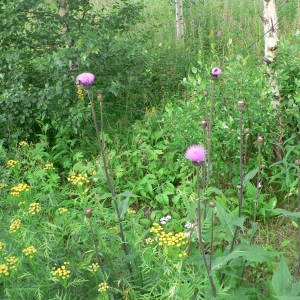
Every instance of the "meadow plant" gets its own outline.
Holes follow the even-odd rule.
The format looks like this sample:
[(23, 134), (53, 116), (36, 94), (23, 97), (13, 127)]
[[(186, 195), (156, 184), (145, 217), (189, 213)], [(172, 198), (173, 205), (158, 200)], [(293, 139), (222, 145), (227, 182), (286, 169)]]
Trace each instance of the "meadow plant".
[(222, 71), (219, 67), (214, 67), (211, 72), (212, 85), (211, 90), (211, 98), (209, 114), (208, 130), (207, 135), (207, 163), (206, 182), (206, 187), (208, 187), (210, 183), (211, 169), (211, 144), (212, 126), (213, 122), (214, 106), (214, 100), (215, 86), (215, 82), (218, 78), (220, 74), (221, 76)]
[(208, 277), (210, 282), (212, 294), (213, 298), (216, 298), (216, 289), (214, 281), (212, 276), (210, 272), (210, 268), (206, 259), (204, 244), (204, 242), (202, 236), (202, 213), (201, 204), (200, 181), (200, 168), (203, 164), (205, 161), (206, 154), (206, 150), (202, 146), (198, 145), (193, 145), (188, 148), (184, 156), (194, 164), (196, 168), (197, 190), (197, 218), (198, 240), (199, 244), (202, 254), (204, 263)]
[(110, 190), (112, 199), (114, 204), (118, 220), (120, 231), (120, 235), (122, 242), (122, 246), (125, 253), (127, 255), (129, 254), (124, 234), (122, 222), (121, 215), (117, 201), (117, 197), (114, 186), (111, 179), (109, 174), (107, 165), (104, 141), (104, 127), (103, 108), (102, 104), (103, 98), (102, 94), (98, 94), (98, 98), (100, 106), (101, 130), (102, 135), (100, 138), (99, 128), (94, 104), (93, 99), (91, 92), (91, 88), (95, 78), (94, 74), (88, 73), (83, 73), (78, 75), (76, 79), (78, 83), (80, 83), (83, 87), (83, 88), (87, 89), (88, 95), (90, 101), (95, 128), (100, 150), (101, 152), (104, 172), (108, 186)]

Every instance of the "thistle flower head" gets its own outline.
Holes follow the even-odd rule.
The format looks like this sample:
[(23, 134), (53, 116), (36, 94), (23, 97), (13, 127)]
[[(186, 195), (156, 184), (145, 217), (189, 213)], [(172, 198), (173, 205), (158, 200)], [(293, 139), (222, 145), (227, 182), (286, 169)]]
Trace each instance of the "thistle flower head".
[(216, 67), (214, 67), (211, 72), (211, 78), (214, 80), (216, 80), (221, 73), (222, 73), (222, 70), (220, 68)]
[(92, 73), (83, 73), (79, 75), (78, 75), (76, 79), (77, 84), (81, 84), (84, 88), (89, 87), (93, 84), (95, 77)]
[(264, 138), (260, 136), (258, 136), (257, 141), (258, 145), (261, 146), (262, 146), (264, 142)]
[(185, 157), (195, 164), (200, 164), (205, 161), (206, 152), (204, 147), (203, 147), (199, 145), (191, 145), (187, 150), (185, 154)]

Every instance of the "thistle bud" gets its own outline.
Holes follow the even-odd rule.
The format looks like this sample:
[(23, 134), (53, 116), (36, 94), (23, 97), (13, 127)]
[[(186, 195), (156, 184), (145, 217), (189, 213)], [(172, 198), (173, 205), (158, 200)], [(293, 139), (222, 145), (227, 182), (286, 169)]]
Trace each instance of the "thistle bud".
[(208, 90), (204, 90), (203, 92), (204, 96), (207, 96), (208, 94)]
[(99, 93), (97, 96), (98, 101), (102, 101), (103, 99), (103, 94)]
[(207, 127), (207, 122), (208, 121), (205, 120), (201, 121), (201, 127), (204, 129), (208, 128)]
[(296, 165), (300, 166), (300, 159), (297, 159), (295, 162)]
[(245, 130), (245, 134), (249, 134), (250, 132), (250, 128), (246, 127)]
[(209, 202), (209, 207), (214, 208), (216, 205), (215, 201), (213, 200)]
[(92, 216), (92, 210), (90, 209), (86, 209), (85, 214), (86, 218), (91, 218)]
[(237, 104), (237, 109), (240, 111), (244, 111), (246, 107), (245, 106), (245, 102), (243, 101), (238, 101)]
[(264, 142), (264, 138), (260, 136), (258, 136), (257, 141), (258, 145), (261, 146), (262, 146)]

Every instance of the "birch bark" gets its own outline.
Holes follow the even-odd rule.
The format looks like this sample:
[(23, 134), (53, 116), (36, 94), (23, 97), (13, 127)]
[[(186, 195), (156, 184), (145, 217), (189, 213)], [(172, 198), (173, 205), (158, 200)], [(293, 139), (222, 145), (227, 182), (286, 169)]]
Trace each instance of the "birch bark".
[(183, 10), (183, 4), (182, 0), (176, 0), (175, 4), (176, 8), (176, 21), (177, 37), (179, 41), (183, 41), (184, 39), (184, 27)]
[[(277, 129), (278, 140), (277, 142), (280, 146), (282, 143), (282, 137), (281, 133), (282, 123), (280, 115), (280, 97), (279, 88), (277, 80), (278, 76), (278, 72), (275, 70), (270, 68), (270, 64), (272, 64), (276, 58), (276, 52), (278, 41), (278, 37), (279, 25), (277, 13), (275, 0), (263, 0), (263, 4), (264, 6), (262, 19), (264, 27), (264, 40), (265, 44), (264, 59), (267, 65), (267, 70), (269, 77), (269, 83), (272, 89), (273, 94), (274, 98), (271, 103), (273, 107), (275, 117), (278, 119), (278, 124)], [(276, 161), (281, 160), (281, 150), (279, 146), (275, 146), (274, 151), (275, 151)]]

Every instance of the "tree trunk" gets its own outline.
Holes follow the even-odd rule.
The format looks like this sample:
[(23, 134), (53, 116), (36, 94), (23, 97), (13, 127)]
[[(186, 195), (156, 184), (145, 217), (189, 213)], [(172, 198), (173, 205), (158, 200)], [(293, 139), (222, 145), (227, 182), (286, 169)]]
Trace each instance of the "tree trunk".
[[(278, 82), (277, 83), (278, 74), (276, 70), (270, 69), (270, 65), (276, 58), (276, 52), (278, 41), (278, 34), (279, 26), (276, 8), (275, 0), (263, 0), (264, 7), (262, 19), (264, 27), (264, 37), (265, 45), (264, 58), (263, 58), (267, 65), (267, 70), (269, 77), (269, 83), (272, 89), (274, 95), (274, 99), (271, 103), (274, 111), (274, 115), (278, 120), (277, 133), (278, 137), (277, 144), (282, 145), (282, 134), (281, 136), (282, 123), (280, 115), (280, 96)], [(274, 150), (276, 161), (281, 160), (281, 150), (279, 146), (275, 146)]]
[(183, 41), (184, 39), (184, 27), (183, 10), (183, 5), (182, 0), (176, 0), (176, 5), (175, 3), (176, 9), (176, 21), (177, 37), (179, 41)]

